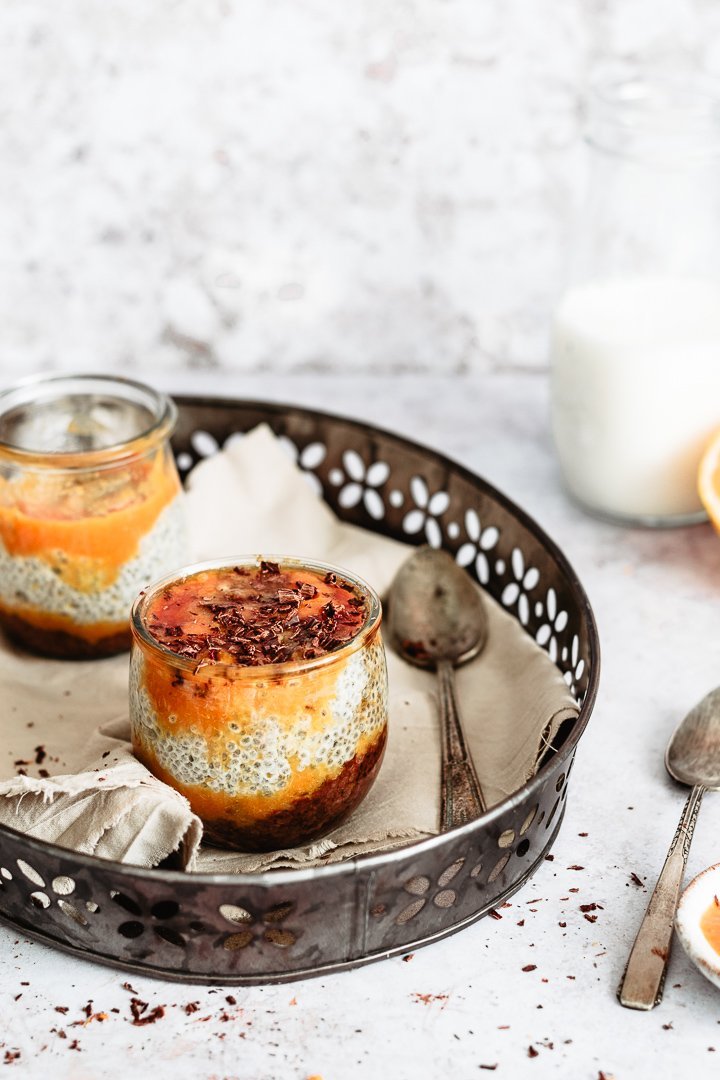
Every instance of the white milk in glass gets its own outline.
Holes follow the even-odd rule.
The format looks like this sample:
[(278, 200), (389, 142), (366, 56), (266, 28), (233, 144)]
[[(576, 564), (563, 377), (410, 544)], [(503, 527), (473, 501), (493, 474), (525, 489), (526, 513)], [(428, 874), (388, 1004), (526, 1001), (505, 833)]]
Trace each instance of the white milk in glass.
[(690, 518), (703, 512), (696, 485), (698, 462), (709, 437), (720, 427), (720, 280), (647, 276), (609, 278), (575, 286), (566, 293), (556, 312), (552, 339), (553, 421), (554, 438), (565, 479), (572, 494), (586, 506), (613, 516), (652, 521)]

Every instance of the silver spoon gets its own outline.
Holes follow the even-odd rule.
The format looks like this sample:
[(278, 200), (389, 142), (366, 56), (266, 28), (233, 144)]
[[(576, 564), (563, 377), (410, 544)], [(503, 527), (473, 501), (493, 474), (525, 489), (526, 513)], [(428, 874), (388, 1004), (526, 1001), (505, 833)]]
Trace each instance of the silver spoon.
[(701, 800), (705, 790), (720, 790), (720, 687), (704, 697), (688, 714), (672, 735), (665, 754), (666, 768), (673, 778), (692, 788), (684, 808), (681, 819), (630, 954), (625, 974), (618, 995), (621, 1004), (629, 1008), (649, 1010), (661, 1001), (680, 889)]
[(392, 584), (388, 599), (388, 625), (391, 642), (403, 658), (418, 666), (436, 670), (440, 685), (439, 703), (442, 737), (442, 784), (441, 827), (444, 831), (479, 817), (486, 809), (478, 778), (466, 745), (455, 694), (454, 667), (471, 659), (483, 649), (487, 636), (487, 617), (479, 594), (467, 575), (447, 552), (427, 547), (420, 547), (401, 567)]

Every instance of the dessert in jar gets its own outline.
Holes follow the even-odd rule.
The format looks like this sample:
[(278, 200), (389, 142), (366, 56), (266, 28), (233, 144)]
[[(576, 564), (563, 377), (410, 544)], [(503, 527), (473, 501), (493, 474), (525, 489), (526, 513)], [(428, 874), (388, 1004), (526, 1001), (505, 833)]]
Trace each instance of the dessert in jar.
[(220, 846), (249, 851), (277, 850), (314, 840), (338, 825), (364, 799), (380, 767), (387, 734), (387, 672), (380, 629), (381, 605), (375, 593), (360, 579), (322, 564), (279, 557), (257, 557), (234, 563), (211, 563), (189, 568), (154, 585), (136, 600), (132, 616), (133, 644), (130, 675), (130, 712), (133, 748), (137, 757), (159, 778), (183, 794), (204, 823), (205, 838)]
[(130, 608), (141, 587), (180, 564), (187, 559), (181, 486), (168, 441), (177, 415), (169, 398), (133, 381), (102, 376), (82, 375), (32, 379), (0, 393), (0, 624), (16, 641), (40, 654), (65, 658), (96, 658), (127, 649), (130, 644)]
[(683, 524), (706, 518), (697, 488), (698, 465), (709, 438), (720, 426), (720, 148), (720, 100), (715, 85), (691, 78), (637, 79), (597, 86), (589, 101), (587, 129), (589, 180), (587, 197), (577, 222), (567, 289), (556, 310), (552, 344), (552, 421), (556, 448), (567, 487), (583, 506), (615, 519), (649, 525)]

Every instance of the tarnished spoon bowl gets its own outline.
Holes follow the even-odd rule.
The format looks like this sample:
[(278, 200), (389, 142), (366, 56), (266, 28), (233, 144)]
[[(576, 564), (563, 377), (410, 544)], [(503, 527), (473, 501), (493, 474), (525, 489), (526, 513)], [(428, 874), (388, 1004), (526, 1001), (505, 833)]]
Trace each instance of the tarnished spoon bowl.
[(420, 548), (402, 565), (393, 582), (388, 597), (388, 624), (390, 643), (403, 658), (415, 665), (436, 670), (439, 681), (439, 706), (442, 734), (442, 782), (441, 827), (446, 830), (481, 816), (486, 807), (476, 772), (468, 751), (455, 695), (454, 668), (478, 655), (487, 640), (487, 616), (480, 594), (467, 575), (447, 552), (425, 546)]

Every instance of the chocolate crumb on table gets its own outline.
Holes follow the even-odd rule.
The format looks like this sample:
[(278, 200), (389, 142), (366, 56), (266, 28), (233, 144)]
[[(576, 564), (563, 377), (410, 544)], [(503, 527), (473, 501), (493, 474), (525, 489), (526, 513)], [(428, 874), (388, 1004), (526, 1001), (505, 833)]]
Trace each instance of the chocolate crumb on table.
[(142, 1026), (154, 1023), (165, 1016), (165, 1006), (159, 1005), (147, 1013), (148, 1003), (141, 1001), (138, 997), (133, 997), (130, 1002), (132, 1017), (132, 1024), (135, 1026)]

